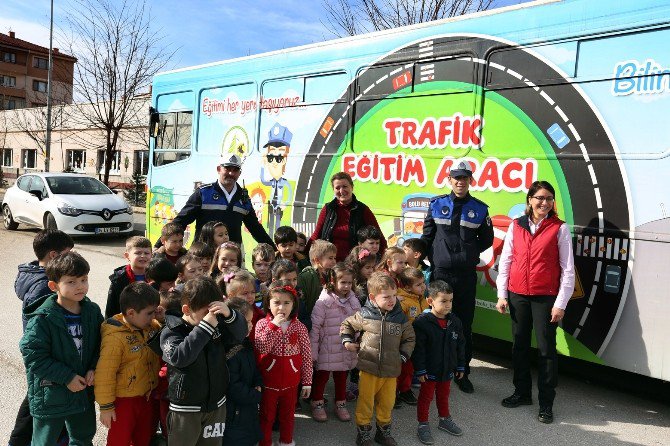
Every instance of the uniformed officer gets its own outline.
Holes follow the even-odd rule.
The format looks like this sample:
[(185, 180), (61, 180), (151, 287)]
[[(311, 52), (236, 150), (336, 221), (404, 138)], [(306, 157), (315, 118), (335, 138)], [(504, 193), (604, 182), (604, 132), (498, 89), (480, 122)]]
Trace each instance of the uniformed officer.
[(469, 363), (472, 357), (472, 325), (474, 317), (476, 284), (477, 280), (476, 269), (480, 253), (492, 246), (494, 235), (487, 205), (469, 194), (469, 188), (473, 170), (467, 161), (459, 161), (450, 171), (449, 180), (452, 190), (450, 194), (437, 196), (431, 199), (429, 210), (425, 218), (422, 238), (429, 248), (428, 258), (431, 264), (431, 281), (443, 280), (450, 284), (454, 290), (454, 297), (452, 311), (462, 322), (465, 338), (466, 368), (464, 377), (455, 381), (461, 390), (470, 394), (475, 390), (468, 377), (470, 372)]
[(221, 157), (220, 163), (217, 167), (218, 181), (200, 186), (189, 198), (187, 202), (173, 221), (185, 227), (194, 221), (196, 222), (194, 240), (197, 240), (202, 226), (211, 221), (221, 221), (226, 224), (231, 242), (232, 241), (242, 244), (242, 234), (241, 227), (243, 222), (257, 243), (267, 243), (274, 247), (274, 243), (258, 220), (247, 191), (236, 183), (241, 174), (241, 158), (235, 154), (227, 154)]

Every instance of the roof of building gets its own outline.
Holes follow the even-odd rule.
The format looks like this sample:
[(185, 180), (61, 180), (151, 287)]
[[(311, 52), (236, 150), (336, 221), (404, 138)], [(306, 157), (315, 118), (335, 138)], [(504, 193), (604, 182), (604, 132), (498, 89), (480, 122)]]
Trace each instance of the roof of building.
[[(45, 47), (38, 45), (32, 43), (18, 38), (14, 36), (14, 33), (6, 34), (0, 33), (0, 45), (5, 45), (14, 47), (30, 51), (43, 53), (48, 55), (49, 49)], [(54, 57), (57, 57), (65, 59), (69, 59), (76, 63), (77, 59), (74, 57), (61, 52), (55, 49), (54, 53)]]

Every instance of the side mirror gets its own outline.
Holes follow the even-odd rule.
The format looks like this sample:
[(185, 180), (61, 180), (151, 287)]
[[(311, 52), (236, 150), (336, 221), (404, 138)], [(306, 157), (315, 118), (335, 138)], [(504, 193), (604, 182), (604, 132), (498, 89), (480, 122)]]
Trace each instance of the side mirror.
[(42, 194), (42, 192), (43, 191), (34, 189), (29, 191), (30, 194), (36, 197), (41, 201), (43, 197)]
[(150, 114), (149, 133), (150, 137), (156, 138), (159, 134), (159, 130), (160, 116), (156, 109), (150, 106)]

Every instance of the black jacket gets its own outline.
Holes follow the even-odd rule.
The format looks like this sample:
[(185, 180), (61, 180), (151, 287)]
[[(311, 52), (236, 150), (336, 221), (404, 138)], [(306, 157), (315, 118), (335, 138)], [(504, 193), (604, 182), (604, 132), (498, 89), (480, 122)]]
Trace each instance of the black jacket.
[(242, 342), (247, 332), (246, 319), (234, 310), (229, 318), (220, 322), (216, 329), (203, 320), (195, 327), (180, 318), (166, 314), (165, 326), (160, 335), (160, 344), (164, 359), (168, 367), (168, 394), (170, 402), (170, 410), (181, 412), (210, 412), (225, 404), (229, 380), (226, 358), (225, 343)]
[(203, 225), (211, 221), (221, 221), (226, 224), (231, 242), (242, 243), (242, 223), (246, 226), (256, 242), (269, 244), (276, 249), (275, 244), (258, 220), (246, 190), (238, 184), (237, 189), (230, 203), (227, 202), (225, 195), (217, 181), (210, 184), (206, 184), (195, 190), (173, 221), (185, 228), (189, 223), (196, 222), (195, 232), (193, 240), (197, 240)]
[(114, 272), (109, 277), (111, 283), (108, 291), (108, 295), (105, 310), (105, 320), (110, 318), (115, 315), (121, 313), (120, 304), (120, 295), (123, 289), (133, 282), (127, 273), (127, 264), (114, 269)]
[[(19, 299), (23, 301), (22, 308), (24, 309), (39, 298), (53, 293), (48, 286), (48, 279), (45, 272), (45, 268), (39, 265), (38, 260), (23, 264), (18, 266), (18, 273), (15, 282), (15, 291)], [(26, 313), (22, 313), (23, 330), (25, 330), (27, 323)]]
[(243, 343), (229, 346), (227, 356), (227, 363), (229, 374), (229, 385), (226, 406), (226, 427), (224, 437), (224, 444), (233, 444), (241, 446), (254, 445), (260, 441), (262, 437), (259, 420), (259, 406), (261, 399), (261, 392), (254, 388), (262, 385), (261, 375), (256, 365), (256, 361), (251, 343), (247, 338)]
[(438, 323), (437, 317), (428, 311), (418, 316), (413, 323), (416, 339), (416, 345), (412, 355), (412, 360), (416, 376), (427, 375), (430, 381), (446, 381), (452, 379), (454, 371), (465, 371), (465, 341), (461, 322), (458, 317), (451, 313), (447, 317), (447, 327), (443, 330)]

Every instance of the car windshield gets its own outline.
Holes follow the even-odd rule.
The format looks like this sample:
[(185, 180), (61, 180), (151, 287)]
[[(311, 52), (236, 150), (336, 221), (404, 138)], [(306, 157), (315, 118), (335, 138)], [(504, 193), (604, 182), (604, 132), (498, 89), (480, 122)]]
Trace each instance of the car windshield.
[(46, 180), (53, 194), (82, 195), (98, 195), (111, 194), (112, 192), (102, 183), (94, 178), (86, 177), (47, 177)]

